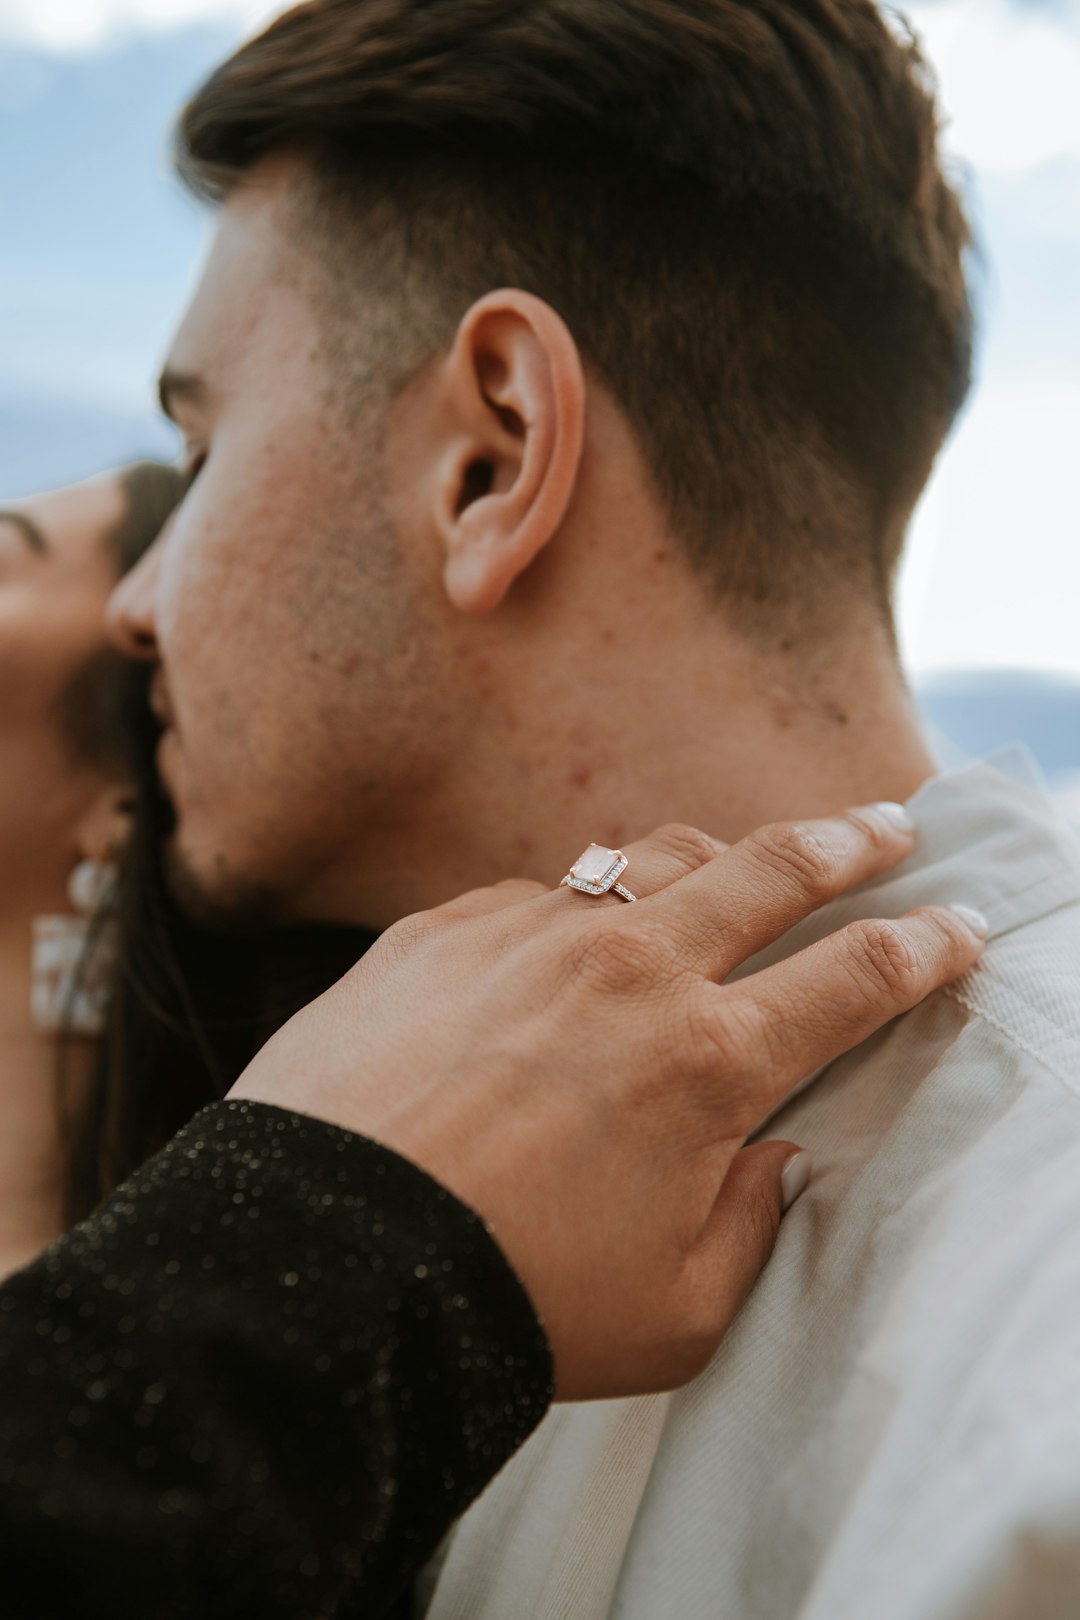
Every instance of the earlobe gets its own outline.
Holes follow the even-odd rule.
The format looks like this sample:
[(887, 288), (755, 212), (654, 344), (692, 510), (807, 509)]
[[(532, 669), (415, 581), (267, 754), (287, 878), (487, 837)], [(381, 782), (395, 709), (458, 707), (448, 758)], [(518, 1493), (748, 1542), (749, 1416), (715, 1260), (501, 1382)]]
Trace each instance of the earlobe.
[(115, 861), (125, 849), (131, 834), (135, 807), (133, 790), (129, 784), (105, 786), (90, 806), (75, 832), (78, 859), (101, 862)]
[(441, 485), (439, 522), (444, 552), (444, 584), (449, 601), (462, 613), (486, 613), (494, 610), (561, 527), (577, 483), (584, 441), (585, 382), (577, 347), (564, 322), (549, 305), (529, 294), (514, 289), (488, 294), (470, 309), (460, 326), (446, 364), (446, 382), (456, 430)]

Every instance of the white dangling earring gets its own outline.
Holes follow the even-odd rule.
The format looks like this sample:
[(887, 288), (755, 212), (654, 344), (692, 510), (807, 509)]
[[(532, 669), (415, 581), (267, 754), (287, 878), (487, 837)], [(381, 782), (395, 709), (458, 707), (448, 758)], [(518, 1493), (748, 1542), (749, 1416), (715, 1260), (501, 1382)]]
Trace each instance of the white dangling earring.
[(104, 1032), (116, 960), (117, 942), (114, 908), (118, 876), (117, 868), (110, 862), (84, 860), (75, 867), (69, 882), (69, 896), (75, 915), (40, 917), (34, 920), (31, 1013), (34, 1030), (51, 1035), (59, 1032), (98, 1037)]

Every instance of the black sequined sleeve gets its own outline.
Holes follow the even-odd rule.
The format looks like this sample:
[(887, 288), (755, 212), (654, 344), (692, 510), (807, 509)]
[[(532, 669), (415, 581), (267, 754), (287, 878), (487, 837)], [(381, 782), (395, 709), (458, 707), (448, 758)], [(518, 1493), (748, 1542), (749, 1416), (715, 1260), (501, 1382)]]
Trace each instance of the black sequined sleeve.
[(419, 1170), (390, 1152), (327, 1124), (260, 1105), (227, 1101), (209, 1108), (86, 1222), (0, 1289), (0, 1612), (9, 1620), (150, 1620), (155, 1617), (389, 1616), (446, 1529), (537, 1425), (550, 1401), (552, 1368), (548, 1346), (527, 1296), (481, 1221)]

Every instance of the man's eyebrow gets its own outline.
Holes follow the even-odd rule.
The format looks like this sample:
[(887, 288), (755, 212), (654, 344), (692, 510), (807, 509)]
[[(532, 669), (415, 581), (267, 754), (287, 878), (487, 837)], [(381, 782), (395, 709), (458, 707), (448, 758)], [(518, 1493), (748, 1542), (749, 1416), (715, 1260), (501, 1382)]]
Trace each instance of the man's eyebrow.
[(197, 405), (205, 398), (206, 387), (203, 379), (195, 374), (184, 373), (166, 368), (159, 379), (158, 392), (161, 409), (168, 418), (174, 419), (177, 404), (186, 400)]
[(0, 510), (0, 523), (6, 523), (17, 529), (23, 536), (35, 553), (42, 556), (48, 556), (51, 549), (43, 531), (35, 522), (20, 512), (12, 510)]

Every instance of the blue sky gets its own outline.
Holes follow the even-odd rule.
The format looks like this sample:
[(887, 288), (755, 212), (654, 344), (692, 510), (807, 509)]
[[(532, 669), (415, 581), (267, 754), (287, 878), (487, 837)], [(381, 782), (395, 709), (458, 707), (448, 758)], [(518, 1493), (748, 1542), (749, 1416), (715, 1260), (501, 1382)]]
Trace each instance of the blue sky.
[[(981, 289), (984, 327), (980, 388), (942, 462), (915, 526), (901, 593), (903, 641), (916, 668), (1006, 664), (1080, 671), (1080, 501), (1074, 469), (1080, 412), (1080, 0), (917, 0), (904, 8), (924, 38), (950, 120), (947, 143), (970, 199), (988, 263)], [(169, 453), (172, 438), (154, 415), (149, 385), (197, 267), (208, 224), (168, 177), (168, 127), (184, 95), (249, 28), (276, 9), (257, 0), (0, 0), (0, 222), (0, 495), (13, 496), (74, 478), (141, 452)]]

